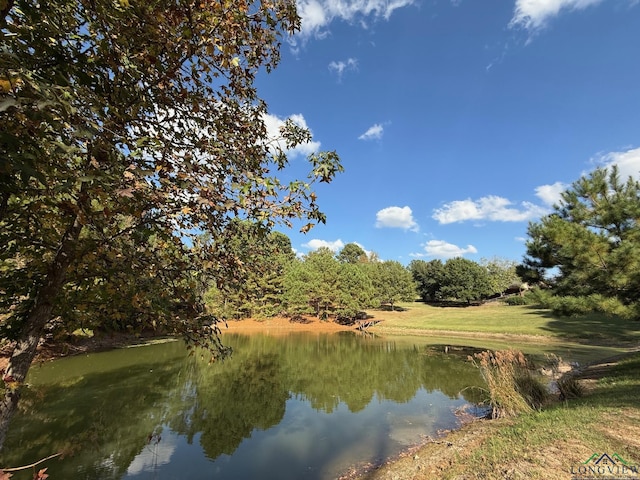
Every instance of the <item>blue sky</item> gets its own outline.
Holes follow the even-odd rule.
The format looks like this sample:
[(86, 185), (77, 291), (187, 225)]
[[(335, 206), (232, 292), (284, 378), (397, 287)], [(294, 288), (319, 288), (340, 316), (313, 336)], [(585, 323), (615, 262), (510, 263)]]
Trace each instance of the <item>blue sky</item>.
[(295, 250), (302, 254), (324, 245), (336, 251), (352, 241), (382, 258), (407, 264), (413, 259), (445, 259), (460, 255), (475, 261), (496, 256), (521, 261), (528, 223), (549, 212), (560, 191), (599, 165), (618, 164), (625, 176), (640, 173), (640, 4), (639, 0), (299, 0), (302, 30), (283, 45), (281, 65), (271, 74), (260, 75), (256, 86), (269, 106), (268, 126), (273, 129), (288, 116), (313, 131), (313, 142), (290, 153), (293, 171), (303, 172), (305, 154), (317, 149), (338, 151), (346, 171), (331, 184), (317, 188), (319, 204), (329, 219), (305, 235), (285, 229)]

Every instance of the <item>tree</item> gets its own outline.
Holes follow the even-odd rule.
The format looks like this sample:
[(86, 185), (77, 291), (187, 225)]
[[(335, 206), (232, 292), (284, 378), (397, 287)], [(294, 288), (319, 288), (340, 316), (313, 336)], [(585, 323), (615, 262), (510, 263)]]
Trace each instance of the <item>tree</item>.
[(552, 268), (558, 273), (555, 278), (556, 292), (561, 295), (586, 296), (595, 294), (616, 300), (627, 306), (637, 305), (640, 288), (640, 227), (637, 222), (640, 217), (640, 183), (630, 177), (625, 181), (621, 181), (617, 167), (613, 165), (610, 169), (600, 168), (576, 181), (561, 196), (561, 200), (552, 213), (529, 225), (528, 231), (529, 237), (524, 265), (542, 276)]
[[(5, 394), (0, 406), (0, 447), (19, 398), (20, 389), (46, 325), (57, 315), (71, 311), (80, 294), (95, 312), (109, 312), (121, 279), (128, 284), (127, 295), (139, 287), (146, 297), (129, 302), (126, 322), (135, 321), (139, 307), (148, 308), (170, 329), (219, 352), (223, 350), (216, 336), (215, 319), (205, 314), (200, 300), (206, 283), (201, 271), (214, 271), (219, 284), (249, 266), (224, 244), (224, 232), (235, 218), (251, 219), (267, 230), (280, 221), (289, 226), (295, 217), (307, 220), (304, 231), (325, 220), (311, 187), (316, 182), (329, 182), (342, 168), (334, 151), (311, 155), (309, 178), (282, 183), (277, 175), (288, 164), (286, 150), (309, 140), (311, 133), (289, 121), (282, 130), (280, 142), (268, 137), (263, 119), (268, 107), (258, 96), (253, 82), (259, 69), (270, 71), (278, 64), (280, 38), (301, 25), (294, 2), (216, 2), (187, 0), (151, 2), (59, 0), (43, 3), (9, 0), (0, 5), (0, 123), (4, 126), (0, 136), (0, 299), (4, 335), (17, 341), (4, 377)], [(162, 272), (162, 279), (147, 278), (138, 283), (141, 272)], [(211, 236), (210, 243), (199, 240), (203, 231)], [(169, 284), (178, 296), (164, 290)]]
[[(290, 240), (285, 234), (276, 231), (264, 232), (260, 225), (244, 221), (238, 221), (232, 223), (224, 243), (246, 264), (252, 267), (241, 270), (233, 278), (227, 277), (222, 285), (211, 285), (208, 294), (208, 308), (222, 317), (246, 318), (259, 316), (264, 317), (272, 316), (279, 312), (282, 304), (284, 271), (287, 263), (295, 257)], [(211, 275), (214, 281), (219, 276)]]
[(422, 301), (426, 302), (436, 300), (440, 298), (439, 292), (442, 285), (444, 272), (444, 265), (441, 260), (437, 259), (427, 262), (423, 260), (412, 260), (409, 265), (410, 270), (417, 287), (418, 292)]
[(285, 304), (290, 314), (307, 314), (312, 313), (319, 318), (326, 319), (330, 311), (336, 304), (339, 294), (339, 270), (340, 266), (331, 250), (326, 247), (322, 247), (305, 255), (302, 261), (296, 261), (290, 264), (286, 271), (284, 283), (285, 287)]
[(501, 294), (511, 286), (516, 285), (520, 285), (522, 282), (516, 271), (517, 266), (517, 262), (507, 259), (496, 257), (489, 259), (481, 259), (480, 264), (482, 266), (487, 270), (489, 284), (492, 294)]
[(410, 271), (397, 261), (385, 261), (372, 264), (369, 270), (372, 274), (372, 281), (376, 290), (376, 296), (381, 303), (389, 303), (393, 311), (395, 303), (402, 301), (414, 301), (416, 296), (416, 289), (414, 281)]
[(479, 300), (493, 293), (490, 285), (488, 271), (476, 262), (460, 257), (448, 259), (444, 265), (443, 280), (439, 293), (442, 299), (447, 299), (447, 298), (469, 303)]
[(360, 263), (368, 261), (366, 252), (358, 244), (354, 243), (349, 243), (344, 246), (338, 254), (337, 257), (338, 261), (342, 263), (349, 263), (353, 264)]
[(306, 285), (305, 289), (308, 296), (308, 302), (314, 306), (317, 317), (324, 320), (328, 319), (329, 311), (336, 305), (339, 295), (339, 274), (340, 266), (331, 250), (326, 247), (322, 247), (305, 255), (303, 263), (305, 271), (304, 281)]
[(373, 299), (375, 296), (375, 290), (371, 280), (364, 269), (361, 264), (345, 263), (341, 263), (339, 271), (339, 294), (337, 303), (336, 316), (348, 319), (349, 323), (354, 322), (358, 313), (363, 309), (372, 306)]

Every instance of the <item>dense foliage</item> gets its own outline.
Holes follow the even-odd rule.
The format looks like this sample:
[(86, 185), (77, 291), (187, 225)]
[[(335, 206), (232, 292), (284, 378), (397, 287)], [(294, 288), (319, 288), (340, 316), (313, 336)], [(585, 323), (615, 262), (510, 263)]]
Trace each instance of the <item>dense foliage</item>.
[(278, 64), (281, 37), (300, 28), (295, 2), (157, 1), (150, 2), (63, 0), (48, 1), (10, 0), (0, 3), (0, 187), (0, 318), (3, 337), (17, 341), (4, 378), (7, 388), (0, 409), (0, 445), (38, 342), (47, 327), (63, 321), (67, 330), (77, 326), (136, 328), (160, 326), (219, 352), (222, 347), (215, 339), (215, 321), (201, 306), (207, 280), (202, 272), (215, 276), (218, 283), (237, 278), (252, 265), (224, 243), (237, 218), (252, 220), (264, 232), (280, 220), (288, 226), (296, 217), (306, 222), (303, 231), (326, 219), (317, 206), (312, 184), (330, 181), (342, 168), (334, 152), (322, 152), (309, 156), (309, 177), (283, 184), (281, 171), (288, 165), (286, 150), (311, 139), (308, 131), (289, 121), (281, 131), (281, 140), (268, 138), (264, 120), (267, 109), (253, 85), (259, 70), (269, 71)]
[(438, 259), (427, 262), (423, 260), (414, 260), (410, 263), (409, 268), (416, 283), (420, 297), (424, 302), (447, 301), (453, 301), (469, 303), (500, 295), (510, 287), (521, 283), (516, 271), (516, 263), (505, 259), (495, 258), (489, 260), (483, 259), (480, 263), (459, 257), (450, 259), (444, 263)]
[(621, 180), (616, 166), (609, 169), (600, 168), (576, 181), (562, 196), (559, 204), (554, 207), (554, 212), (529, 226), (529, 238), (524, 266), (530, 277), (541, 279), (553, 284), (554, 299), (548, 304), (558, 312), (568, 314), (594, 310), (636, 318), (640, 315), (640, 225), (640, 184), (632, 178)]
[[(396, 261), (379, 261), (375, 255), (368, 256), (357, 244), (347, 244), (337, 255), (327, 248), (321, 248), (299, 258), (294, 256), (287, 238), (279, 243), (285, 248), (276, 255), (268, 249), (261, 251), (268, 256), (259, 259), (259, 254), (253, 257), (254, 262), (270, 266), (262, 276), (252, 281), (238, 282), (232, 285), (227, 284), (228, 295), (219, 295), (219, 287), (212, 287), (207, 296), (209, 310), (216, 312), (225, 312), (228, 318), (267, 317), (276, 315), (303, 316), (312, 316), (325, 320), (331, 319), (343, 323), (353, 323), (363, 309), (379, 307), (384, 304), (392, 305), (401, 301), (412, 301), (416, 299), (415, 285), (409, 270)], [(267, 298), (261, 285), (266, 283), (278, 286), (270, 288), (271, 296)], [(229, 301), (235, 298), (245, 299), (242, 305)], [(255, 253), (261, 250), (249, 247)], [(270, 306), (264, 309), (265, 302)]]

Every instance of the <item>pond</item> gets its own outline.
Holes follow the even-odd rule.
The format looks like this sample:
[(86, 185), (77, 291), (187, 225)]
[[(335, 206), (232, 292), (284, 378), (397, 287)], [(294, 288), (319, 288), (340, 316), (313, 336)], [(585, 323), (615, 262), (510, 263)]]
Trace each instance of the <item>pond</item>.
[[(293, 333), (282, 337), (225, 335), (225, 342), (235, 348), (232, 358), (211, 365), (197, 354), (189, 356), (181, 341), (73, 357), (33, 367), (28, 380), (31, 386), (23, 398), (20, 414), (13, 420), (1, 459), (1, 466), (19, 466), (61, 451), (65, 457), (46, 462), (51, 480), (78, 479), (330, 479), (354, 467), (381, 462), (443, 430), (459, 426), (456, 410), (473, 405), (482, 399), (480, 373), (466, 360), (466, 353), (444, 353), (444, 348), (390, 339), (371, 338), (349, 332), (331, 335)], [(25, 473), (13, 479), (30, 478), (31, 473)]]

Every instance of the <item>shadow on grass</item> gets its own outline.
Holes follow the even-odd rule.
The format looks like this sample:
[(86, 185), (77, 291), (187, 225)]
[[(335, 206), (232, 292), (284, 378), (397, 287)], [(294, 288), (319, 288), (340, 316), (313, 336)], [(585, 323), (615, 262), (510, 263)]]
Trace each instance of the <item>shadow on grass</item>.
[(628, 320), (596, 313), (578, 316), (556, 316), (551, 311), (531, 306), (529, 314), (548, 319), (547, 323), (541, 328), (565, 339), (579, 343), (600, 346), (611, 346), (628, 347), (640, 344), (640, 321)]
[(422, 302), (428, 305), (434, 307), (438, 307), (443, 308), (447, 307), (456, 308), (460, 308), (477, 307), (483, 305), (483, 302), (479, 301), (466, 302), (456, 301), (443, 300), (439, 301), (434, 301)]
[(407, 311), (410, 309), (396, 305), (387, 304), (383, 304), (379, 307), (374, 310), (383, 311), (393, 311), (402, 312)]
[(627, 407), (640, 408), (640, 353), (634, 353), (612, 366), (606, 364), (594, 365), (577, 377), (590, 380), (595, 380), (597, 383), (593, 391), (577, 402), (593, 406), (618, 408), (619, 407)]

